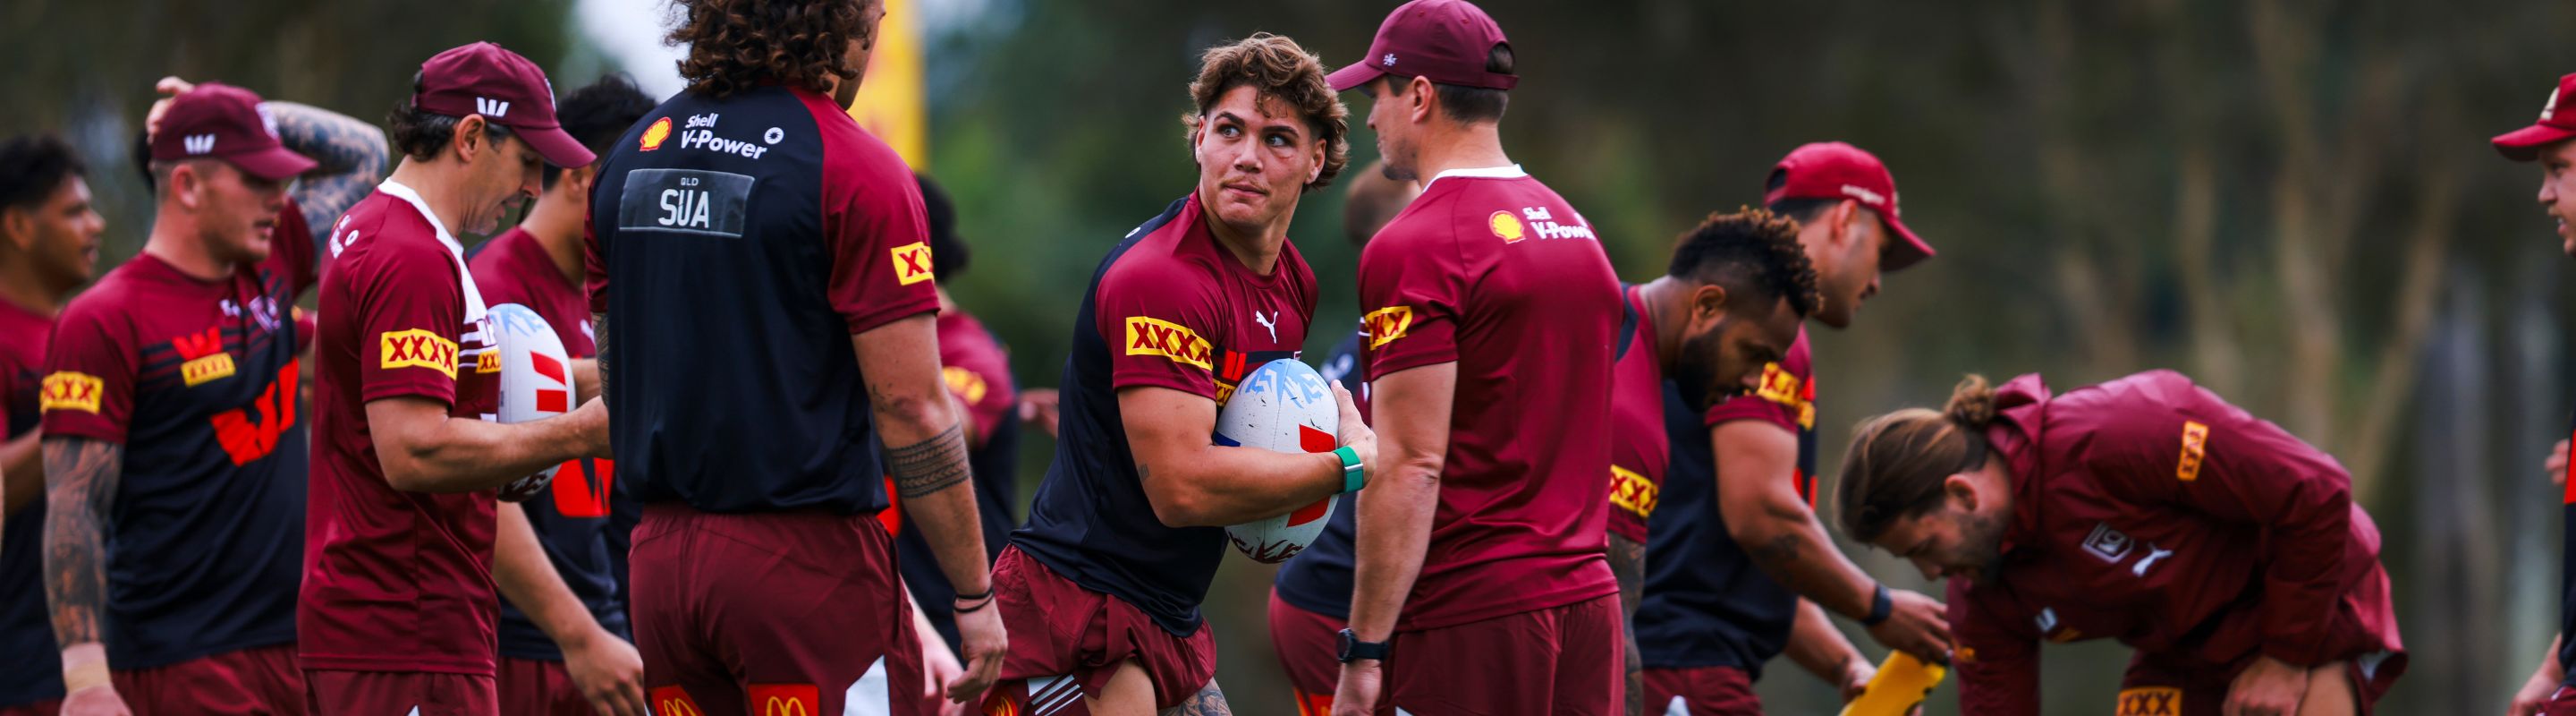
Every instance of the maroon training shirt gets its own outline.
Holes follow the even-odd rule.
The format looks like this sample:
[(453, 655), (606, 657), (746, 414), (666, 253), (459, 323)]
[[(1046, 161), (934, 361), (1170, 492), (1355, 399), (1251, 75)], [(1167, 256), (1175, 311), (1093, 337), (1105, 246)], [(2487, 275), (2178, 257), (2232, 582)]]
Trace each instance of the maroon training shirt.
[(2402, 649), (2390, 602), (2365, 595), (2384, 594), (2385, 575), (2379, 562), (2380, 536), (2370, 517), (2351, 502), (2349, 474), (2331, 457), (2170, 371), (2152, 371), (2053, 397), (2036, 374), (2017, 377), (1998, 391), (2001, 416), (1987, 436), (2014, 473), (2015, 513), (2003, 539), (2004, 563), (1986, 584), (1949, 580), (1950, 616), (1957, 637), (1962, 711), (1981, 714), (2038, 714), (2038, 643), (2112, 637), (2145, 653), (2220, 668), (2257, 652), (2302, 667)]
[(315, 352), (314, 439), (298, 627), (301, 665), (306, 669), (494, 674), (498, 596), (490, 571), (496, 526), (494, 490), (439, 495), (395, 490), (387, 483), (368, 430), (366, 403), (410, 396), (449, 405), (452, 417), (483, 418), (497, 409), (498, 355), (485, 328), (484, 304), (462, 262), (461, 248), (410, 188), (389, 180), (343, 215), (329, 242), (336, 260), (322, 280)]
[(1609, 532), (1641, 545), (1647, 541), (1648, 519), (1656, 508), (1670, 457), (1670, 442), (1664, 423), (1664, 386), (1652, 316), (1644, 308), (1640, 286), (1630, 286), (1622, 294), (1628, 310), (1637, 317), (1629, 345), (1615, 360), (1613, 380), (1610, 480)]
[(1570, 604), (1616, 593), (1617, 586), (1606, 562), (1611, 370), (1622, 301), (1617, 280), (1589, 224), (1556, 193), (1515, 167), (1445, 172), (1368, 244), (1360, 261), (1360, 298), (1369, 332), (1366, 353), (1373, 380), (1416, 367), (1455, 362), (1457, 373), (1448, 447), (1424, 566), (1397, 624), (1400, 631), (1433, 629)]

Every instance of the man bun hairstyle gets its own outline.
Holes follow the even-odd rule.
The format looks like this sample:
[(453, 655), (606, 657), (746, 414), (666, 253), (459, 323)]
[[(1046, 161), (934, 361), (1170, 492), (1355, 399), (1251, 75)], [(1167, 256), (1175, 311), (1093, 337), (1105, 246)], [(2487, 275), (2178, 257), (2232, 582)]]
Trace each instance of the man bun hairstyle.
[(1985, 377), (1971, 374), (1962, 379), (1941, 411), (1911, 407), (1869, 419), (1859, 426), (1846, 453), (1836, 494), (1837, 522), (1846, 535), (1863, 542), (1873, 542), (1898, 520), (1922, 516), (1944, 504), (1947, 477), (1982, 467), (1990, 453), (1985, 431), (1997, 418), (1995, 390)]
[(1260, 99), (1276, 99), (1297, 113), (1317, 140), (1325, 142), (1324, 164), (1316, 179), (1304, 186), (1308, 191), (1328, 186), (1348, 164), (1348, 110), (1326, 80), (1327, 72), (1320, 58), (1286, 37), (1263, 32), (1232, 43), (1211, 47), (1203, 53), (1201, 70), (1189, 86), (1196, 110), (1182, 117), (1189, 138), (1195, 139), (1208, 112), (1225, 93), (1238, 86), (1252, 86)]

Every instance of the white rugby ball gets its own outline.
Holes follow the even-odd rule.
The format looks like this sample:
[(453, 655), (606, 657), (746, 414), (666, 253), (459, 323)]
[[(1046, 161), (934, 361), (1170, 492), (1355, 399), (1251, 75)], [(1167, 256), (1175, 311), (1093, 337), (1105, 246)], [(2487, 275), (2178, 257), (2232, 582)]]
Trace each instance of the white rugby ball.
[[(1221, 445), (1243, 446), (1298, 453), (1322, 453), (1336, 450), (1339, 409), (1329, 385), (1314, 369), (1294, 359), (1278, 359), (1256, 368), (1241, 381), (1219, 413), (1215, 441)], [(1329, 496), (1284, 515), (1226, 527), (1232, 545), (1249, 557), (1261, 563), (1280, 563), (1300, 552), (1320, 534), (1337, 503), (1337, 496)]]
[[(498, 422), (522, 423), (560, 415), (573, 409), (575, 396), (567, 353), (549, 323), (533, 310), (521, 304), (502, 304), (488, 308), (491, 329), (496, 335), (500, 361)], [(526, 501), (546, 492), (559, 465), (509, 483), (499, 490), (499, 499), (512, 502)]]

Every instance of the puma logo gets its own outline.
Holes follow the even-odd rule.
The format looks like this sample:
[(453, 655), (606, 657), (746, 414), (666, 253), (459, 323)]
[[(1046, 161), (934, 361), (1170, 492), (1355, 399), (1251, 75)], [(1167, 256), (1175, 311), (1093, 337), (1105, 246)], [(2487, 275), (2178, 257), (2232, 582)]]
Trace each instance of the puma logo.
[(1276, 333), (1275, 320), (1281, 312), (1274, 310), (1269, 317), (1264, 317), (1260, 311), (1256, 309), (1253, 312), (1255, 322), (1265, 327), (1270, 335), (1271, 342), (1275, 344), (1278, 340)]
[(2156, 548), (2151, 542), (2149, 546), (2150, 553), (2136, 563), (2132, 570), (2134, 576), (2143, 577), (2153, 564), (2157, 561), (2173, 554), (2173, 550)]

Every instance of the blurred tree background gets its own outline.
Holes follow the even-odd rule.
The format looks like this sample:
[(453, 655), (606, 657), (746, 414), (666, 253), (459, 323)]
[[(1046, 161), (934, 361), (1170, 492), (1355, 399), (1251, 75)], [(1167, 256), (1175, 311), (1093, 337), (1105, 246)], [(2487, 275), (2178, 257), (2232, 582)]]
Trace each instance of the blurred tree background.
[[(2154, 367), (2175, 367), (2342, 458), (2381, 528), (2413, 667), (2382, 705), (2391, 713), (2495, 713), (2542, 656), (2554, 626), (2558, 521), (2540, 459), (2565, 426), (2566, 258), (2532, 202), (2537, 167), (2503, 162), (2485, 137), (2530, 123), (2550, 82), (2576, 67), (2576, 6), (2566, 2), (2343, 0), (1965, 0), (1947, 3), (1490, 0), (1484, 3), (1513, 39), (1523, 78), (1502, 131), (1513, 157), (1584, 209), (1625, 278), (1652, 277), (1672, 237), (1708, 212), (1757, 202), (1770, 162), (1803, 141), (1845, 139), (1880, 154), (1898, 175), (1908, 219), (1942, 254), (1886, 282), (1852, 330), (1815, 332), (1827, 473), (1857, 419), (1905, 404), (1937, 404), (1961, 374), (2045, 372), (2060, 389)], [(1201, 48), (1260, 30), (1293, 36), (1334, 66), (1356, 59), (1392, 2), (1201, 3), (1176, 0), (917, 0), (925, 28), (931, 171), (955, 196), (978, 261), (950, 287), (1010, 344), (1024, 385), (1058, 381), (1074, 306), (1099, 258), (1126, 230), (1190, 188), (1193, 173), (1178, 121)], [(666, 17), (653, 0), (231, 1), (17, 0), (0, 7), (0, 65), (12, 70), (0, 132), (59, 131), (86, 152), (110, 227), (107, 263), (138, 250), (151, 214), (127, 148), (159, 75), (217, 79), (377, 121), (404, 95), (421, 59), (462, 42), (491, 39), (538, 60), (565, 89), (610, 69), (667, 77), (668, 67), (620, 59), (599, 37), (651, 35)], [(1262, 614), (1270, 569), (1230, 559), (1208, 604), (1221, 649), (1219, 678), (1242, 713), (1287, 713)], [(1357, 315), (1337, 188), (1307, 198), (1294, 234), (1324, 290), (1310, 349), (1324, 350)], [(2125, 660), (2124, 647), (2098, 642), (2049, 649), (2046, 696), (2051, 714), (2107, 711)], [(1834, 696), (1820, 683), (1784, 665), (1760, 688), (1773, 713), (1830, 713)], [(1873, 552), (1862, 563), (1895, 586), (1925, 587), (1909, 567)], [(1355, 161), (1375, 155), (1364, 99), (1353, 95)], [(1023, 495), (1031, 492), (1053, 448), (1040, 438), (1026, 448)], [(1927, 712), (1956, 712), (1947, 686)]]

